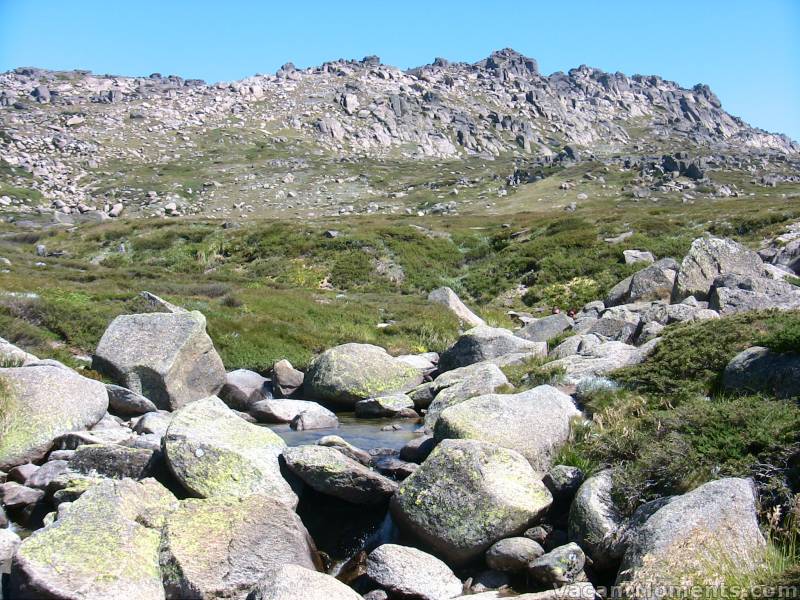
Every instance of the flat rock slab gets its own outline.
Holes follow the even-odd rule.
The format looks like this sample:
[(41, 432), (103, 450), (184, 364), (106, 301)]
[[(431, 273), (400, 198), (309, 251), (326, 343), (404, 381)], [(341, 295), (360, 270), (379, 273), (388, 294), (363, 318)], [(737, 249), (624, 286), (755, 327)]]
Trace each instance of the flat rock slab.
[(293, 507), (297, 505), (297, 497), (281, 474), (278, 457), (286, 446), (283, 440), (269, 429), (251, 424), (240, 418), (218, 398), (210, 397), (190, 404), (175, 413), (163, 439), (163, 447), (169, 468), (183, 486), (192, 494), (199, 497), (226, 496), (243, 496), (254, 493), (274, 495)]
[(40, 460), (51, 448), (56, 438), (71, 431), (85, 429), (97, 423), (105, 414), (108, 407), (108, 397), (105, 386), (100, 382), (83, 377), (65, 367), (42, 365), (0, 369), (0, 470), (7, 470), (14, 466)]

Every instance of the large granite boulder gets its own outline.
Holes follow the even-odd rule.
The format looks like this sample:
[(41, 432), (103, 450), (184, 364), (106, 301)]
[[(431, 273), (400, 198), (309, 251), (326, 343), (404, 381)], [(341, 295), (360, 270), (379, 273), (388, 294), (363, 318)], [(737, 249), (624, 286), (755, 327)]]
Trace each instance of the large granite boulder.
[(545, 472), (550, 465), (553, 454), (568, 440), (572, 420), (580, 416), (570, 396), (548, 385), (542, 385), (530, 390), (514, 395), (494, 394), (475, 397), (445, 409), (435, 424), (434, 435), (436, 440), (453, 439), (470, 439), (491, 442), (499, 446), (515, 450), (525, 456), (535, 470)]
[(421, 466), (403, 482), (391, 502), (392, 515), (400, 528), (418, 539), (451, 564), (463, 564), (482, 555), (492, 544), (503, 538), (518, 535), (542, 517), (552, 503), (552, 497), (526, 459), (519, 453), (490, 443), (471, 440), (446, 440), (439, 444)]
[(645, 600), (655, 600), (665, 597), (669, 588), (675, 591), (694, 589), (698, 586), (715, 586), (724, 580), (725, 572), (740, 574), (755, 570), (764, 559), (766, 544), (758, 524), (755, 493), (752, 482), (744, 479), (728, 478), (707, 483), (688, 493), (673, 500), (655, 512), (631, 535), (617, 578), (617, 583), (629, 597)]
[(254, 371), (243, 369), (237, 369), (226, 374), (224, 383), (219, 393), (219, 397), (232, 409), (247, 412), (252, 405), (260, 401), (267, 400), (272, 397), (269, 380)]
[(52, 365), (38, 365), (34, 362), (31, 366), (8, 368), (0, 368), (0, 470), (7, 470), (14, 466), (42, 459), (51, 448), (56, 438), (71, 431), (87, 429), (102, 419), (108, 409), (108, 395), (103, 383), (80, 376), (74, 371), (65, 367)]
[(319, 561), (314, 544), (300, 519), (291, 508), (274, 498), (254, 494), (242, 498), (228, 497), (183, 500), (178, 508), (167, 517), (161, 546), (161, 563), (165, 591), (170, 598), (242, 598), (263, 578), (265, 572), (290, 564), (318, 571)]
[(482, 362), (449, 371), (440, 375), (432, 382), (426, 385), (431, 398), (427, 403), (418, 402), (416, 396), (414, 401), (423, 407), (427, 406), (427, 411), (425, 417), (425, 427), (432, 431), (439, 416), (444, 409), (476, 396), (492, 393), (509, 384), (507, 377), (498, 366), (488, 362)]
[(243, 496), (254, 493), (273, 495), (290, 506), (297, 506), (297, 497), (281, 474), (279, 456), (285, 447), (283, 440), (269, 429), (251, 424), (239, 417), (218, 398), (210, 397), (191, 403), (175, 413), (163, 439), (163, 447), (168, 466), (177, 479), (192, 495), (204, 498), (215, 496)]
[(612, 499), (613, 474), (612, 470), (604, 470), (586, 480), (579, 489), (570, 508), (568, 523), (568, 534), (571, 541), (578, 543), (591, 559), (595, 568), (601, 572), (617, 567), (623, 555), (617, 539), (624, 522), (624, 518)]
[(730, 239), (705, 237), (694, 240), (688, 253), (684, 258), (678, 272), (672, 297), (672, 302), (678, 302), (689, 296), (693, 296), (699, 300), (707, 300), (713, 282), (718, 276), (732, 274), (759, 278), (764, 275), (764, 267), (761, 259), (757, 253)]
[(485, 325), (485, 321), (479, 317), (464, 304), (451, 288), (447, 287), (441, 287), (429, 293), (428, 297), (428, 301), (434, 303), (443, 305), (449, 310), (463, 323), (471, 327)]
[(537, 319), (515, 332), (515, 335), (529, 341), (536, 342), (548, 342), (566, 330), (570, 329), (574, 323), (573, 319), (562, 313), (558, 313)]
[(445, 563), (431, 555), (414, 548), (392, 544), (383, 544), (369, 554), (366, 567), (367, 578), (388, 592), (393, 597), (423, 600), (444, 600), (459, 596), (463, 588), (462, 583)]
[(247, 600), (362, 600), (362, 596), (346, 585), (330, 575), (314, 571), (304, 567), (292, 564), (285, 564), (266, 574), (263, 578), (248, 595)]
[(351, 409), (357, 401), (399, 391), (407, 391), (422, 382), (421, 372), (390, 356), (384, 349), (374, 345), (350, 343), (332, 348), (324, 352), (313, 360), (307, 371), (304, 383), (304, 392), (310, 398), (329, 402)]
[(150, 313), (117, 316), (109, 326), (98, 344), (93, 363), (95, 369), (109, 376), (121, 385), (147, 397), (160, 409), (175, 410), (190, 402), (216, 394), (221, 388), (225, 379), (225, 371), (222, 362), (205, 330), (206, 324), (205, 317), (197, 311), (178, 313)]
[(740, 393), (762, 393), (775, 396), (779, 398), (788, 398), (800, 396), (800, 354), (794, 353), (779, 354), (762, 347), (751, 347), (741, 352), (732, 359), (726, 367), (723, 374), (722, 385), (727, 390)]
[(163, 600), (164, 595), (159, 564), (159, 548), (163, 523), (167, 514), (177, 506), (177, 500), (162, 486), (151, 478), (140, 482), (125, 480), (105, 480), (89, 488), (52, 524), (35, 532), (23, 541), (13, 560), (11, 576), (11, 598), (47, 598), (101, 600), (107, 598), (129, 598)]
[(441, 355), (439, 365), (442, 372), (466, 366), (483, 361), (498, 358), (509, 354), (528, 353), (542, 356), (546, 355), (547, 345), (543, 342), (532, 342), (516, 336), (509, 330), (484, 326), (478, 326), (462, 334), (454, 345), (449, 348)]
[(709, 307), (722, 315), (726, 315), (749, 311), (769, 309), (800, 309), (800, 288), (789, 283), (771, 279), (737, 275), (725, 275), (717, 278), (713, 282), (709, 298)]
[(579, 354), (569, 356), (547, 363), (553, 368), (560, 368), (564, 370), (566, 382), (575, 384), (585, 378), (608, 374), (617, 369), (642, 362), (658, 342), (657, 338), (638, 348), (634, 346), (617, 341), (610, 341), (590, 346), (585, 352), (582, 348)]
[(336, 497), (354, 504), (374, 505), (386, 502), (397, 489), (397, 484), (346, 455), (336, 448), (318, 445), (305, 445), (287, 448), (283, 451), (283, 456), (289, 469), (305, 483), (318, 492)]

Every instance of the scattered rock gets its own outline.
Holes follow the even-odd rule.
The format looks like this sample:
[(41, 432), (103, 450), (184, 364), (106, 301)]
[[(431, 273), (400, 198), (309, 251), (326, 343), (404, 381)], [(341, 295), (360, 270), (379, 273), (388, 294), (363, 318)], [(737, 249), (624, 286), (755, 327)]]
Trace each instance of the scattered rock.
[(302, 389), (305, 375), (304, 373), (294, 368), (288, 360), (283, 359), (275, 363), (273, 367), (272, 381), (274, 394), (278, 398), (290, 398)]
[(450, 287), (441, 287), (429, 293), (428, 298), (429, 302), (440, 304), (444, 306), (454, 314), (463, 323), (470, 327), (475, 327), (485, 325), (485, 321), (472, 312), (460, 299)]
[(414, 548), (392, 544), (383, 544), (369, 554), (367, 561), (367, 577), (394, 597), (424, 600), (441, 600), (453, 598), (460, 595), (462, 591), (462, 584), (446, 564), (433, 556)]
[(478, 326), (468, 331), (459, 337), (458, 341), (441, 355), (440, 367), (443, 372), (513, 353), (532, 353), (538, 355), (545, 356), (547, 351), (545, 343), (532, 342), (519, 338), (506, 329), (483, 326)]
[(492, 545), (486, 553), (486, 563), (490, 568), (498, 571), (515, 573), (524, 571), (531, 562), (542, 556), (545, 552), (540, 544), (526, 537), (511, 537), (499, 541)]

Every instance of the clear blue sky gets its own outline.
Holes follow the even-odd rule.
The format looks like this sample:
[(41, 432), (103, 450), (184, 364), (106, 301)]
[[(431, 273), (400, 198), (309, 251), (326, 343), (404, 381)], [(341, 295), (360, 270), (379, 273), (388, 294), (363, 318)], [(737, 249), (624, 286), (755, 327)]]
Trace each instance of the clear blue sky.
[(508, 46), (537, 59), (544, 74), (584, 64), (629, 74), (657, 74), (688, 87), (699, 82), (710, 84), (729, 112), (767, 130), (786, 133), (800, 141), (800, 0), (656, 0), (486, 1), (304, 1), (282, 2), (227, 0), (0, 0), (0, 71), (24, 65), (60, 69), (86, 68), (98, 73), (142, 75), (158, 72), (215, 81), (236, 79), (259, 72), (272, 72), (287, 60), (306, 67), (337, 58), (357, 58), (376, 53), (387, 63), (404, 68), (429, 63), (436, 56), (471, 62), (483, 58), (493, 50)]

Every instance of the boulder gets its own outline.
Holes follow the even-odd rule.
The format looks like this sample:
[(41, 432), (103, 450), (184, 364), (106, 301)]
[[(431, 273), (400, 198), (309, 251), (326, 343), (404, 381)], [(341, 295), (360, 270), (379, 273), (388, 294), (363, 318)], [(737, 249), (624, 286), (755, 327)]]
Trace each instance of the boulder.
[(634, 250), (632, 249), (623, 251), (623, 255), (625, 264), (647, 263), (651, 264), (656, 261), (652, 253), (648, 251)]
[(387, 418), (401, 416), (413, 416), (414, 412), (414, 402), (407, 394), (393, 394), (364, 400), (360, 401), (355, 404), (355, 413), (356, 417), (365, 418)]
[(599, 319), (595, 321), (587, 331), (587, 335), (593, 335), (603, 341), (616, 341), (628, 344), (634, 339), (640, 324), (640, 315), (622, 307), (613, 307), (606, 310)]
[(291, 429), (300, 431), (305, 430), (326, 429), (337, 428), (339, 425), (338, 419), (334, 413), (324, 413), (320, 411), (303, 411), (296, 416), (290, 423)]
[(147, 413), (137, 420), (133, 426), (133, 431), (140, 435), (153, 434), (162, 437), (166, 434), (167, 429), (171, 421), (172, 415), (165, 411)]
[(368, 466), (372, 461), (371, 455), (367, 452), (351, 444), (339, 436), (333, 435), (329, 435), (321, 438), (317, 441), (317, 445), (333, 448), (341, 452), (346, 456), (364, 465)]
[(190, 402), (216, 394), (224, 384), (225, 374), (223, 364), (205, 330), (205, 317), (197, 311), (183, 313), (155, 313), (124, 315), (116, 317), (101, 338), (94, 357), (93, 368), (107, 375), (123, 386), (147, 397), (160, 409), (175, 410)]
[(759, 278), (764, 275), (763, 263), (757, 253), (732, 240), (720, 238), (706, 237), (694, 240), (688, 253), (683, 259), (676, 278), (672, 301), (677, 302), (689, 296), (693, 296), (699, 300), (704, 300), (708, 298), (711, 285), (718, 276), (732, 274)]
[(800, 354), (792, 353), (781, 354), (762, 347), (751, 347), (738, 354), (729, 362), (724, 371), (722, 381), (722, 386), (729, 391), (752, 394), (762, 393), (782, 398), (800, 397)]
[(462, 334), (453, 346), (449, 347), (440, 357), (440, 370), (447, 371), (513, 353), (534, 353), (542, 356), (546, 355), (546, 343), (540, 342), (531, 342), (516, 336), (508, 330), (501, 328), (494, 328), (486, 326), (478, 326)]
[(6, 528), (0, 527), (0, 579), (10, 572), (12, 558), (21, 542), (20, 537), (14, 532)]
[(383, 544), (371, 552), (367, 557), (366, 574), (369, 579), (389, 593), (391, 597), (410, 598), (421, 600), (442, 600), (457, 597), (462, 593), (462, 584), (447, 565), (437, 558), (418, 549), (394, 544)]
[(498, 541), (489, 548), (486, 553), (486, 562), (488, 567), (497, 571), (514, 573), (524, 571), (530, 562), (534, 561), (545, 553), (540, 544), (526, 537), (512, 537)]
[(355, 504), (375, 505), (386, 502), (397, 489), (397, 483), (377, 473), (334, 448), (316, 445), (306, 445), (287, 448), (282, 452), (288, 468), (305, 483), (318, 492)]
[(109, 403), (108, 410), (113, 413), (124, 417), (128, 417), (141, 415), (158, 410), (154, 403), (142, 395), (123, 387), (111, 384), (106, 384), (106, 390), (108, 395)]
[(247, 412), (256, 402), (267, 400), (272, 397), (269, 380), (255, 372), (245, 369), (237, 369), (226, 374), (223, 386), (219, 393), (219, 397), (232, 409)]
[(443, 410), (473, 397), (491, 393), (509, 384), (508, 379), (499, 367), (490, 363), (483, 362), (450, 371), (444, 373), (431, 383), (430, 388), (432, 396), (425, 418), (425, 428), (432, 431), (439, 416)]
[(725, 572), (739, 575), (754, 571), (764, 560), (766, 544), (758, 524), (755, 492), (751, 480), (729, 478), (709, 482), (661, 507), (632, 534), (616, 580), (624, 594), (632, 594), (634, 590), (645, 590), (634, 597), (646, 600), (663, 598), (668, 587), (675, 591), (697, 589), (691, 586), (714, 586), (724, 579)]
[(71, 469), (83, 474), (95, 474), (107, 477), (120, 479), (124, 478), (141, 479), (152, 475), (156, 467), (157, 453), (152, 450), (126, 447), (115, 444), (91, 444), (78, 447), (69, 463)]
[(417, 471), (403, 482), (391, 502), (391, 513), (399, 527), (425, 544), (444, 559), (454, 564), (463, 564), (481, 556), (492, 544), (501, 539), (520, 534), (542, 517), (552, 503), (552, 497), (526, 459), (520, 453), (485, 442), (470, 440), (446, 440), (438, 445)]
[(562, 313), (559, 313), (538, 319), (526, 325), (515, 333), (515, 335), (529, 341), (536, 342), (548, 342), (566, 330), (570, 329), (574, 323), (573, 319)]
[(421, 383), (422, 377), (419, 371), (393, 358), (382, 348), (372, 345), (350, 343), (331, 348), (314, 359), (308, 369), (304, 384), (305, 393), (316, 400), (328, 401), (347, 408), (352, 408), (358, 401), (388, 393), (408, 390)]
[(569, 584), (575, 583), (582, 574), (586, 558), (582, 549), (576, 543), (570, 543), (553, 550), (531, 562), (528, 567), (528, 573), (533, 580), (551, 587), (559, 587)]
[(591, 334), (579, 334), (570, 336), (549, 352), (548, 357), (552, 359), (556, 359), (565, 358), (577, 354), (587, 353), (593, 347), (598, 345), (602, 342), (598, 336)]
[(279, 399), (277, 400), (263, 400), (256, 402), (250, 406), (249, 412), (258, 422), (265, 423), (291, 423), (300, 413), (319, 413), (337, 419), (334, 413), (315, 402), (299, 400)]
[(70, 369), (47, 365), (9, 368), (0, 368), (0, 470), (7, 470), (14, 466), (42, 459), (51, 448), (57, 438), (65, 433), (90, 427), (96, 423), (105, 415), (108, 405), (108, 397), (105, 386), (100, 382), (82, 377)]
[(51, 525), (34, 533), (23, 541), (14, 557), (11, 572), (11, 598), (81, 598), (85, 599), (128, 598), (163, 600), (164, 596), (159, 565), (159, 548), (163, 523), (166, 514), (176, 506), (176, 499), (162, 486), (151, 478), (140, 482), (125, 479), (103, 481), (91, 487), (72, 503), (68, 511)]
[(755, 310), (774, 309), (795, 309), (800, 308), (800, 288), (789, 283), (765, 278), (760, 278), (736, 275), (724, 275), (714, 280), (709, 297), (709, 307), (722, 315), (726, 315)]
[(420, 464), (429, 456), (436, 444), (432, 435), (422, 435), (407, 442), (400, 451), (399, 458), (402, 460)]
[(654, 346), (656, 339), (651, 341), (646, 345), (639, 348), (622, 342), (614, 341), (604, 342), (592, 347), (585, 352), (581, 349), (581, 354), (566, 357), (547, 363), (553, 368), (563, 368), (565, 373), (564, 379), (568, 383), (575, 384), (584, 378), (607, 374), (622, 367), (637, 364), (643, 361)]
[(286, 564), (278, 567), (266, 575), (247, 596), (246, 600), (362, 600), (362, 596), (334, 577), (294, 564)]
[(515, 395), (493, 394), (475, 397), (445, 409), (435, 424), (434, 436), (437, 441), (448, 439), (470, 439), (488, 442), (516, 451), (525, 456), (535, 470), (544, 472), (550, 465), (552, 455), (568, 440), (572, 419), (581, 416), (569, 396), (548, 385), (543, 385)]
[(547, 472), (543, 478), (543, 483), (550, 491), (554, 499), (554, 503), (570, 503), (583, 482), (585, 477), (583, 471), (577, 467), (565, 465), (553, 465)]
[(633, 275), (627, 295), (627, 302), (638, 302), (660, 300), (670, 300), (678, 269), (678, 264), (674, 259), (666, 258), (658, 261)]
[(273, 394), (278, 398), (288, 398), (294, 395), (300, 391), (304, 382), (304, 373), (294, 368), (288, 360), (284, 359), (275, 363), (273, 367), (272, 376)]
[(226, 496), (242, 496), (254, 493), (273, 495), (290, 506), (295, 507), (298, 499), (280, 473), (279, 456), (285, 447), (283, 440), (269, 429), (248, 423), (236, 415), (215, 396), (189, 404), (175, 413), (164, 437), (163, 446), (168, 466), (178, 480), (191, 494), (199, 497)]
[(568, 534), (570, 540), (579, 544), (590, 557), (595, 568), (600, 571), (612, 570), (618, 565), (622, 555), (621, 549), (617, 541), (618, 534), (624, 522), (624, 518), (613, 502), (611, 495), (613, 482), (611, 470), (604, 470), (586, 480), (579, 489), (571, 505), (568, 522)]
[(0, 503), (9, 510), (22, 508), (29, 505), (34, 504), (43, 499), (44, 493), (42, 490), (28, 487), (24, 485), (11, 481), (5, 483), (0, 485)]
[(217, 497), (206, 499), (189, 499), (181, 501), (179, 507), (167, 517), (162, 540), (161, 563), (165, 592), (171, 598), (244, 598), (266, 573), (289, 563), (315, 571), (320, 567), (314, 544), (300, 519), (290, 507), (272, 497), (254, 494), (243, 497)]
[(444, 306), (450, 311), (463, 323), (471, 327), (475, 327), (485, 325), (485, 321), (472, 312), (460, 299), (450, 287), (441, 287), (429, 293), (428, 298), (429, 302), (440, 304)]
[(39, 361), (38, 357), (27, 352), (1, 337), (0, 338), (0, 364), (7, 366), (23, 366), (29, 363)]
[(50, 456), (51, 460), (43, 464), (26, 482), (27, 486), (39, 489), (46, 490), (52, 482), (69, 472), (69, 462), (65, 460), (52, 459), (56, 452), (52, 452)]

